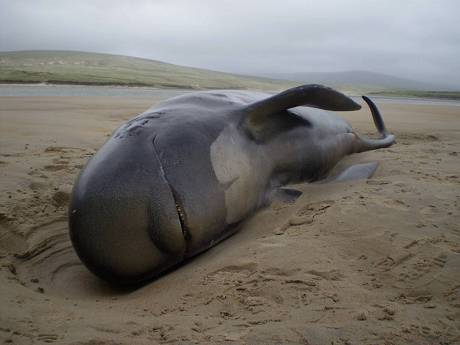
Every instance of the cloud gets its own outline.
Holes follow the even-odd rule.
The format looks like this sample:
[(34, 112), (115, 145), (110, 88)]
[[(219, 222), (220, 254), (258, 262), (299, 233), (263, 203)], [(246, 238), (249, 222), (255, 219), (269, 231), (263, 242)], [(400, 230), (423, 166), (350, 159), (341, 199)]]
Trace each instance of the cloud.
[(358, 0), (312, 1), (305, 0), (261, 1), (223, 0), (219, 1), (199, 0), (179, 0), (101, 1), (81, 0), (76, 2), (52, 0), (46, 1), (0, 0), (0, 50), (52, 49), (93, 51), (140, 56), (185, 65), (242, 73), (360, 70), (368, 70), (435, 82), (460, 83), (460, 27), (457, 23), (457, 15), (460, 11), (460, 4), (457, 0), (434, 1), (423, 0), (393, 1)]

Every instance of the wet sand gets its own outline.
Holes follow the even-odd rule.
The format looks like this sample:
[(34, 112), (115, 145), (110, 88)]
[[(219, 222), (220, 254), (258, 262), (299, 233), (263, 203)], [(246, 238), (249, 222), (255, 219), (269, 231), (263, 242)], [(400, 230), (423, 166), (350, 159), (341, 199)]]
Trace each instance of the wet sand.
[[(0, 97), (0, 342), (16, 344), (205, 344), (460, 344), (460, 107), (445, 105), (425, 105), (380, 103), (388, 128), (397, 135), (397, 144), (391, 148), (354, 155), (344, 160), (342, 167), (357, 162), (379, 161), (380, 166), (372, 180), (319, 185), (296, 185), (304, 194), (293, 204), (274, 203), (245, 222), (236, 235), (170, 273), (136, 290), (115, 290), (93, 276), (81, 265), (69, 242), (66, 221), (67, 203), (74, 179), (85, 162), (121, 123), (152, 105), (152, 100), (147, 98), (83, 97)], [(359, 132), (370, 136), (376, 134), (368, 109), (357, 112), (343, 114)]]

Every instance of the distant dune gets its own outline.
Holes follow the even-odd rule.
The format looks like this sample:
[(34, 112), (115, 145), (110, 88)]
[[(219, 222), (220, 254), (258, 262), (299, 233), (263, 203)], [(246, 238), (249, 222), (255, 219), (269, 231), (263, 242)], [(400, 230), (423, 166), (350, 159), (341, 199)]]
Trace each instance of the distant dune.
[(73, 51), (19, 51), (15, 52), (0, 52), (0, 82), (19, 83), (85, 84), (92, 85), (112, 85), (145, 86), (164, 88), (209, 89), (244, 89), (279, 90), (295, 85), (295, 82), (271, 80), (267, 78), (246, 76), (213, 71), (176, 65), (153, 60), (125, 56)]
[(272, 78), (296, 81), (306, 83), (318, 83), (325, 84), (341, 88), (347, 88), (362, 89), (372, 91), (395, 90), (430, 91), (453, 91), (452, 86), (442, 85), (397, 77), (385, 74), (366, 71), (346, 71), (342, 72), (309, 72), (287, 73), (268, 73), (263, 76)]

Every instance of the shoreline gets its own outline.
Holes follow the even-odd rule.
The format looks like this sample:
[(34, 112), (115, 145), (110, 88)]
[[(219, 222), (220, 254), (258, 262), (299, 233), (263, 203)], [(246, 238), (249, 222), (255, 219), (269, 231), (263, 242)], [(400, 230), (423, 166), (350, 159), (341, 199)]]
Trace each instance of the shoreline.
[[(215, 89), (168, 88), (148, 86), (131, 86), (112, 84), (103, 85), (69, 84), (31, 83), (4, 83), (0, 82), (0, 97), (94, 97), (98, 96), (119, 97), (134, 97), (141, 98), (145, 97), (149, 98), (158, 96), (168, 98), (184, 93), (199, 91), (219, 90)], [(392, 96), (368, 93), (362, 93), (378, 101), (386, 103), (407, 104), (460, 106), (460, 99), (434, 98), (430, 98), (413, 96)], [(349, 96), (359, 101), (362, 95), (355, 94)], [(264, 91), (268, 93), (279, 91)], [(240, 89), (227, 89), (239, 91)]]
[[(138, 90), (167, 91), (179, 91), (183, 90), (187, 92), (196, 91), (219, 90), (248, 90), (243, 88), (222, 88), (197, 88), (185, 85), (177, 86), (152, 85), (139, 83), (119, 83), (89, 82), (69, 82), (51, 81), (45, 82), (23, 81), (18, 81), (0, 80), (0, 87), (5, 87), (9, 86), (16, 87), (86, 87), (96, 88), (98, 87), (107, 88), (112, 88)], [(390, 91), (372, 92), (363, 92), (362, 94), (384, 100), (406, 100), (448, 102), (460, 102), (460, 96), (443, 96), (444, 91), (415, 91), (420, 93), (431, 92), (439, 94), (431, 96), (426, 94), (419, 96), (412, 94), (403, 94), (394, 93)], [(361, 97), (361, 94), (351, 93), (350, 97)], [(452, 93), (452, 91), (445, 91), (445, 93)], [(408, 93), (412, 92), (412, 90), (407, 90)], [(273, 90), (273, 92), (277, 92), (277, 90)]]

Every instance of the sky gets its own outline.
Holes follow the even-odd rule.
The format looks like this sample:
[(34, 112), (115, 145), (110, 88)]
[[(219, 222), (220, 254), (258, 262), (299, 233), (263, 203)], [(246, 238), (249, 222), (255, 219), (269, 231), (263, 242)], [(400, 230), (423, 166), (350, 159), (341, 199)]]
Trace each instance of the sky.
[(135, 0), (129, 1), (107, 0), (80, 0), (76, 1), (56, 0), (0, 0), (0, 51), (47, 49), (91, 51), (136, 56), (183, 65), (244, 74), (348, 71), (363, 70), (384, 73), (429, 82), (460, 86), (460, 1), (456, 0), (378, 0), (315, 0), (252, 0)]

